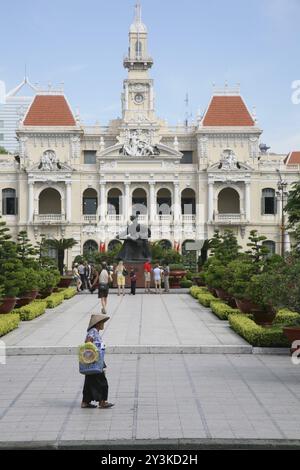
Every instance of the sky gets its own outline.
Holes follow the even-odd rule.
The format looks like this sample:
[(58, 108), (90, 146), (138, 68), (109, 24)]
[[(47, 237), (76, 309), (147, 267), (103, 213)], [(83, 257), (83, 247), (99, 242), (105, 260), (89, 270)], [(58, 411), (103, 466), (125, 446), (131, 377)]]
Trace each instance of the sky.
[[(156, 109), (158, 115), (174, 126), (185, 119), (185, 95), (189, 94), (189, 112), (195, 117), (198, 111), (204, 112), (211, 98), (213, 82), (222, 88), (227, 80), (229, 87), (240, 83), (242, 95), (251, 111), (255, 105), (259, 127), (264, 131), (262, 141), (271, 147), (271, 151), (286, 153), (292, 150), (300, 150), (300, 98), (294, 104), (292, 84), (297, 81), (300, 90), (300, 0), (142, 0), (142, 17), (149, 30), (149, 51), (155, 62), (150, 74), (155, 81)], [(0, 80), (4, 80), (8, 90), (16, 86), (23, 78), (26, 63), (29, 79), (42, 85), (64, 83), (65, 93), (74, 110), (79, 109), (82, 122), (93, 125), (97, 120), (101, 125), (107, 125), (108, 121), (121, 115), (121, 101), (122, 83), (128, 74), (122, 63), (128, 48), (128, 31), (133, 19), (135, 0), (0, 0)]]

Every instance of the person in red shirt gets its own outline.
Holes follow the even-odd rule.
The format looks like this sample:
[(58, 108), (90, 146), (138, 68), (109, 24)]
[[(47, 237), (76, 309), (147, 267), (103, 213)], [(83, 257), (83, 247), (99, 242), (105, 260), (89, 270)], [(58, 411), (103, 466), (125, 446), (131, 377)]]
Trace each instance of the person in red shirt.
[(144, 264), (144, 270), (145, 288), (145, 293), (150, 293), (151, 275), (152, 268), (149, 258)]

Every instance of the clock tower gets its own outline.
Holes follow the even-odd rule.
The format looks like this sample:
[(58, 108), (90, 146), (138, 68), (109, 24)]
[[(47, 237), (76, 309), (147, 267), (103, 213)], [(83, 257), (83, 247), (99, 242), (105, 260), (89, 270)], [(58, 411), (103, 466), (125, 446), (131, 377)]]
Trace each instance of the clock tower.
[(149, 78), (148, 70), (153, 66), (153, 59), (148, 55), (148, 32), (146, 27), (141, 18), (141, 5), (139, 0), (135, 7), (135, 17), (134, 21), (130, 27), (129, 36), (129, 48), (127, 57), (124, 60), (124, 66), (128, 71), (128, 77), (124, 82), (124, 90), (122, 96), (122, 109), (123, 121), (128, 122), (132, 121), (139, 122), (152, 122), (157, 121), (154, 112), (154, 103), (153, 80)]

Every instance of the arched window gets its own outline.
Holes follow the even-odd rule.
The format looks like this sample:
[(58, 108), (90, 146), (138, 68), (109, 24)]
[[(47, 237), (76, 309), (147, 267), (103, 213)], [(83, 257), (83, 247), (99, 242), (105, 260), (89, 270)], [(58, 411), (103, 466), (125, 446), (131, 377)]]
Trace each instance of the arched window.
[(157, 211), (158, 215), (170, 215), (171, 213), (171, 209), (172, 201), (170, 189), (162, 188), (157, 192)]
[(92, 254), (93, 252), (98, 251), (98, 245), (96, 241), (92, 240), (89, 240), (85, 242), (83, 246), (83, 255), (87, 256)]
[(181, 206), (182, 214), (185, 215), (195, 215), (196, 213), (196, 197), (195, 192), (193, 189), (187, 188), (182, 191), (181, 196)]
[(136, 55), (137, 58), (141, 58), (142, 56), (142, 45), (141, 41), (136, 41), (135, 49)]
[(240, 212), (240, 198), (238, 193), (235, 189), (231, 188), (225, 188), (220, 191), (220, 192), (218, 196), (218, 212), (221, 214), (239, 214)]
[(277, 203), (276, 199), (275, 190), (271, 188), (266, 188), (262, 190), (262, 214), (267, 215), (275, 215), (277, 211)]
[(164, 239), (162, 241), (161, 239), (158, 243), (162, 249), (167, 250), (172, 249), (172, 244), (170, 240)]
[(113, 188), (109, 190), (107, 197), (107, 202), (108, 214), (113, 215), (118, 215), (122, 214), (122, 192), (117, 188)]
[(97, 213), (98, 203), (98, 197), (97, 192), (95, 189), (89, 188), (84, 191), (83, 196), (83, 215), (94, 215)]
[(145, 190), (141, 188), (137, 188), (139, 189), (135, 189), (132, 195), (132, 208), (133, 214), (140, 215), (138, 214), (145, 215), (147, 214), (147, 194)]
[(263, 240), (263, 245), (267, 247), (269, 250), (269, 256), (270, 256), (276, 253), (276, 243), (273, 241), (269, 240), (265, 240), (264, 242)]
[(18, 202), (16, 196), (16, 190), (11, 188), (7, 188), (2, 190), (2, 214), (5, 215), (17, 215), (18, 209)]
[(61, 197), (60, 192), (53, 188), (46, 188), (40, 193), (39, 198), (39, 214), (61, 214)]
[(111, 240), (108, 244), (108, 251), (113, 251), (117, 248), (121, 248), (122, 244), (119, 240)]

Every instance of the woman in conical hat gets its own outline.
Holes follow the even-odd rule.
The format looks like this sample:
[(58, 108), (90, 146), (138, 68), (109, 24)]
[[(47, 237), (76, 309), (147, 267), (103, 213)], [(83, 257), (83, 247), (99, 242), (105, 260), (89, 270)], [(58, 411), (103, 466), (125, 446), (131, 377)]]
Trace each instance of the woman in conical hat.
[[(99, 403), (99, 408), (109, 408), (113, 406), (113, 404), (108, 402), (108, 383), (104, 371), (93, 375), (86, 375), (83, 390), (83, 397), (81, 405), (82, 408), (95, 408), (97, 407), (90, 402), (94, 401)], [(99, 352), (104, 358), (105, 346), (100, 335), (99, 331), (104, 329), (105, 322), (111, 318), (103, 314), (96, 315), (94, 313), (91, 317), (87, 331), (85, 342), (92, 342), (97, 348)], [(104, 362), (104, 369), (106, 366)]]

